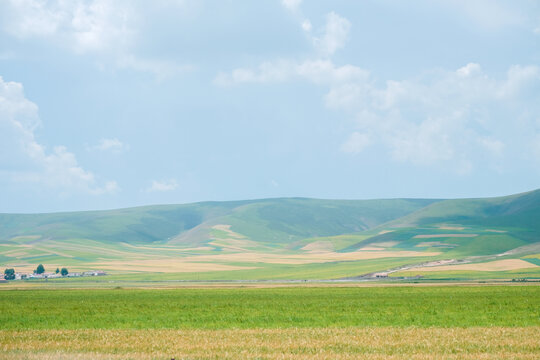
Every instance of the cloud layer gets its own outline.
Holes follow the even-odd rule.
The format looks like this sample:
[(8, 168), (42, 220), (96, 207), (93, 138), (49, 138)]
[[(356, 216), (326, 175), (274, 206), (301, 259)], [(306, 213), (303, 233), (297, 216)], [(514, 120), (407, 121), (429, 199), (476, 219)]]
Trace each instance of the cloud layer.
[(11, 182), (24, 182), (44, 185), (49, 188), (55, 188), (63, 194), (78, 193), (85, 193), (97, 195), (118, 191), (118, 184), (114, 181), (99, 182), (94, 174), (80, 166), (75, 155), (63, 146), (55, 146), (50, 152), (36, 140), (35, 130), (42, 125), (38, 115), (38, 107), (25, 97), (22, 84), (15, 82), (6, 82), (0, 76), (0, 163), (3, 175)]

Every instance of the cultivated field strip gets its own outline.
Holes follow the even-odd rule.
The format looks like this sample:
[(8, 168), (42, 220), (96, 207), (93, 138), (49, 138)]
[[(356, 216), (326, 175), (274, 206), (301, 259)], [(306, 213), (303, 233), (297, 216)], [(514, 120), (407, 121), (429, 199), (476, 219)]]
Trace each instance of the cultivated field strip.
[(537, 359), (540, 355), (540, 327), (414, 328), (382, 327), (378, 328), (321, 328), (190, 330), (48, 330), (0, 331), (1, 347), (0, 359), (10, 360), (19, 359), (228, 359), (439, 359)]

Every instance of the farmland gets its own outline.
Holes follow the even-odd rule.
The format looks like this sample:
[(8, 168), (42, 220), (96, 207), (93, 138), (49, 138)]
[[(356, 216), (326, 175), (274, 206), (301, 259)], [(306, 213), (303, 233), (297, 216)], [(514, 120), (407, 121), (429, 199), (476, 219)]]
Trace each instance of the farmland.
[[(98, 281), (137, 280), (322, 280), (360, 277), (379, 272), (388, 272), (392, 278), (416, 276), (427, 279), (450, 280), (511, 279), (515, 278), (540, 279), (540, 229), (537, 220), (540, 216), (540, 190), (498, 198), (445, 200), (433, 199), (347, 200), (328, 200), (293, 198), (151, 206), (116, 210), (43, 214), (0, 214), (0, 266), (27, 273), (41, 263), (49, 270), (66, 266), (71, 271), (104, 270), (110, 275)], [(80, 281), (70, 278), (74, 285)]]
[(323, 358), (327, 357), (350, 358), (361, 355), (370, 358), (396, 357), (439, 358), (503, 358), (507, 356), (519, 358), (536, 358), (540, 352), (540, 347), (534, 339), (540, 335), (540, 286), (516, 286), (354, 287), (322, 287), (143, 290), (124, 289), (98, 290), (48, 290), (0, 291), (2, 354), (0, 359), (45, 358), (68, 358), (76, 355), (80, 358), (163, 358), (167, 356), (182, 358)]

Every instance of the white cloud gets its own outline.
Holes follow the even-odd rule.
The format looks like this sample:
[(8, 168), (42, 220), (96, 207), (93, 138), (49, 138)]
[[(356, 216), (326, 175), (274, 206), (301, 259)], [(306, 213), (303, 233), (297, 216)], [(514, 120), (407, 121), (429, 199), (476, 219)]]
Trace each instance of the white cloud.
[(479, 144), (487, 150), (492, 154), (498, 156), (502, 155), (503, 152), (505, 147), (505, 144), (501, 141), (497, 139), (487, 137), (483, 137), (478, 139)]
[[(192, 66), (164, 60), (143, 58), (134, 54), (134, 50), (141, 21), (144, 16), (144, 12), (139, 3), (122, 0), (115, 1), (101, 0), (52, 0), (48, 1), (36, 0), (7, 0), (0, 9), (5, 12), (4, 31), (19, 39), (35, 38), (44, 39), (60, 47), (64, 47), (77, 54), (82, 55), (92, 54), (98, 57), (98, 64), (110, 64), (119, 68), (151, 73), (160, 80), (193, 70)], [(184, 3), (176, 1), (174, 5), (180, 5)]]
[(313, 45), (319, 52), (322, 56), (331, 56), (338, 50), (344, 47), (347, 40), (351, 26), (351, 23), (345, 18), (332, 11), (326, 15), (326, 22), (320, 36), (312, 36), (311, 33), (313, 26), (309, 19), (303, 17), (300, 10), (301, 0), (282, 0), (282, 5), (296, 16), (302, 29), (307, 35)]
[(282, 0), (281, 2), (282, 4), (286, 9), (294, 12), (294, 11), (298, 10), (299, 7), (302, 2), (302, 0)]
[[(539, 109), (523, 106), (524, 94), (538, 94), (530, 90), (540, 86), (539, 69), (533, 66), (524, 67), (514, 66), (509, 69), (506, 79), (496, 80), (486, 75), (478, 64), (469, 64), (455, 71), (439, 71), (417, 79), (397, 81), (388, 81), (384, 87), (377, 87), (373, 81), (356, 81), (334, 84), (326, 96), (326, 104), (330, 107), (350, 111), (357, 116), (357, 131), (368, 134), (374, 142), (379, 142), (386, 146), (394, 160), (422, 165), (442, 165), (463, 173), (470, 172), (474, 164), (470, 160), (477, 151), (484, 151), (493, 156), (500, 156), (506, 147), (504, 143), (489, 135), (500, 121), (512, 121), (498, 113), (508, 109), (517, 116), (524, 116), (529, 112), (533, 113)], [(516, 101), (522, 104), (515, 109)]]
[(121, 55), (117, 61), (117, 66), (120, 68), (129, 69), (137, 71), (152, 73), (158, 80), (163, 80), (178, 75), (189, 72), (195, 69), (193, 65), (179, 64), (174, 62), (154, 59), (145, 59), (131, 55)]
[(338, 50), (344, 47), (352, 24), (345, 18), (340, 16), (334, 12), (330, 12), (327, 17), (324, 33), (320, 38), (315, 37), (313, 40), (315, 47), (324, 55), (329, 56), (334, 54)]
[(116, 138), (103, 138), (95, 145), (86, 148), (90, 151), (102, 151), (121, 152), (129, 150), (129, 145), (125, 144)]
[(481, 68), (479, 64), (473, 63), (468, 63), (468, 64), (460, 68), (456, 71), (457, 75), (461, 77), (468, 77), (473, 76), (480, 73), (481, 72)]
[(310, 32), (312, 29), (312, 25), (309, 19), (304, 19), (301, 24), (302, 29), (306, 32)]
[(28, 38), (32, 37), (49, 38), (67, 45), (74, 51), (80, 53), (113, 50), (127, 46), (132, 39), (133, 32), (131, 26), (135, 16), (128, 3), (121, 1), (114, 2), (103, 0), (93, 0), (89, 1), (81, 0), (66, 1), (58, 0), (47, 1), (33, 0), (8, 0), (7, 9), (9, 15), (3, 29), (17, 38)]
[(498, 123), (512, 121), (509, 116), (526, 120), (519, 120), (527, 126), (527, 119), (539, 113), (537, 98), (540, 91), (540, 68), (536, 66), (511, 66), (504, 79), (496, 79), (487, 75), (478, 63), (470, 63), (453, 71), (439, 70), (425, 73), (416, 78), (401, 80), (389, 80), (381, 85), (371, 77), (368, 71), (352, 65), (337, 66), (331, 60), (307, 60), (299, 63), (283, 60), (275, 62), (267, 62), (255, 69), (241, 68), (228, 73), (220, 73), (215, 82), (222, 85), (245, 83), (266, 83), (302, 80), (329, 87), (323, 101), (327, 107), (348, 112), (356, 119), (354, 131), (340, 148), (343, 152), (358, 153), (371, 144), (381, 144), (387, 148), (392, 160), (424, 166), (441, 166), (459, 173), (472, 172), (474, 154), (479, 151), (494, 157), (500, 157), (508, 145), (496, 139), (505, 137)]
[(473, 23), (481, 29), (490, 30), (495, 30), (510, 26), (522, 26), (527, 23), (528, 14), (522, 9), (520, 5), (516, 6), (514, 2), (510, 1), (490, 0), (477, 0), (473, 1), (467, 0), (445, 0), (440, 2), (444, 6), (451, 10), (459, 12), (460, 15), (464, 15)]
[(111, 193), (119, 189), (115, 181), (110, 181), (100, 186), (93, 173), (82, 168), (79, 164), (74, 154), (70, 152), (63, 146), (55, 146), (51, 152), (47, 151), (45, 147), (36, 140), (35, 131), (41, 124), (38, 114), (38, 107), (33, 103), (25, 98), (22, 85), (15, 82), (5, 82), (0, 76), (0, 165), (8, 179), (15, 182), (29, 182), (44, 185), (58, 190), (63, 193), (78, 192), (93, 194)]
[(172, 191), (176, 189), (177, 189), (178, 185), (177, 181), (174, 179), (169, 179), (167, 180), (159, 181), (153, 180), (150, 186), (147, 190), (149, 192), (161, 192)]
[(371, 144), (371, 139), (367, 134), (358, 132), (353, 132), (345, 143), (342, 144), (341, 149), (343, 152), (350, 153), (358, 153), (362, 152), (365, 148)]
[(526, 66), (514, 65), (508, 70), (506, 82), (498, 89), (499, 95), (501, 98), (510, 97), (523, 96), (523, 93), (531, 93), (532, 88), (536, 88), (536, 95), (540, 89), (539, 85), (540, 77), (540, 67), (536, 66)]
[(305, 79), (311, 82), (319, 84), (325, 84), (340, 83), (352, 81), (364, 80), (369, 77), (369, 73), (361, 68), (355, 66), (347, 65), (339, 67), (329, 60), (309, 60), (299, 63), (282, 60), (280, 61), (262, 63), (257, 69), (241, 68), (236, 69), (229, 73), (222, 72), (218, 74), (214, 81), (218, 85), (223, 86), (242, 83), (267, 83), (284, 82), (296, 79)]

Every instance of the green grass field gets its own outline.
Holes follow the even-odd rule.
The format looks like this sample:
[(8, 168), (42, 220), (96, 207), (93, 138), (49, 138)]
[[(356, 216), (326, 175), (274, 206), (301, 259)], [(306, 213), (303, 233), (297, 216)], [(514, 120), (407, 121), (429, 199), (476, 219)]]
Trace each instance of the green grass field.
[(62, 290), (0, 291), (0, 322), (4, 330), (13, 329), (204, 329), (251, 328), (383, 326), (452, 327), (493, 326), (540, 326), (540, 286), (412, 287), (355, 287), (345, 288), (335, 287), (220, 289), (137, 290), (129, 289), (103, 290)]
[(540, 354), (540, 286), (511, 286), (346, 287), (238, 288), (232, 289), (216, 288), (160, 290), (115, 289), (109, 290), (0, 290), (0, 359), (171, 359), (242, 359), (351, 359), (355, 358), (434, 359), (536, 359)]

